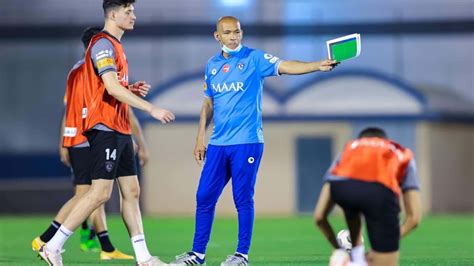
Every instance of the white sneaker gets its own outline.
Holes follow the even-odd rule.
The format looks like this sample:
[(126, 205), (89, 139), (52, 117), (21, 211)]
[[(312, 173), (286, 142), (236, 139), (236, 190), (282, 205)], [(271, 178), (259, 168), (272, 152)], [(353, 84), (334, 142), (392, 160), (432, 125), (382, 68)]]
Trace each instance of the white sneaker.
[(38, 251), (39, 256), (50, 266), (63, 266), (61, 253), (59, 252), (52, 252), (47, 249), (46, 245), (43, 245)]
[(198, 265), (204, 266), (206, 265), (205, 258), (204, 259), (200, 259), (194, 252), (185, 252), (175, 257), (175, 261), (169, 263), (170, 266), (179, 266)]
[(136, 266), (166, 266), (169, 265), (161, 261), (158, 257), (154, 256), (147, 261), (143, 262), (136, 262)]
[(247, 259), (243, 256), (240, 254), (236, 253), (233, 255), (229, 255), (225, 261), (220, 264), (222, 266), (245, 266), (249, 265), (249, 263)]

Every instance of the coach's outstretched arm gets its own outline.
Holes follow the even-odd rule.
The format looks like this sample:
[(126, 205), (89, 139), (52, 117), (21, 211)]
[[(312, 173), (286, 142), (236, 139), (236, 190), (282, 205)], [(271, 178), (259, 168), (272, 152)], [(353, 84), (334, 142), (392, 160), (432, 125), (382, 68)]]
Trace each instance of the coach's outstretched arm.
[(107, 91), (110, 95), (118, 100), (131, 106), (142, 110), (147, 112), (154, 118), (161, 121), (163, 123), (168, 123), (176, 119), (173, 113), (165, 109), (159, 108), (153, 105), (147, 101), (139, 97), (126, 88), (121, 85), (118, 80), (116, 72), (110, 71), (105, 73), (101, 76)]
[(206, 144), (205, 146), (206, 132), (207, 128), (212, 120), (214, 111), (213, 106), (213, 101), (211, 98), (205, 97), (201, 110), (200, 114), (200, 118), (198, 131), (194, 153), (195, 159), (200, 167), (205, 158), (206, 152)]
[(405, 213), (406, 217), (400, 229), (400, 233), (401, 237), (403, 237), (410, 233), (414, 229), (415, 229), (420, 222), (422, 214), (421, 213), (421, 207), (420, 192), (417, 190), (408, 190), (403, 193), (403, 200), (405, 209)]
[(295, 60), (289, 61), (282, 61), (278, 67), (279, 74), (283, 74), (296, 75), (305, 74), (318, 71), (326, 72), (327, 71), (331, 71), (338, 63), (333, 60), (326, 59), (326, 60), (311, 62), (293, 61)]

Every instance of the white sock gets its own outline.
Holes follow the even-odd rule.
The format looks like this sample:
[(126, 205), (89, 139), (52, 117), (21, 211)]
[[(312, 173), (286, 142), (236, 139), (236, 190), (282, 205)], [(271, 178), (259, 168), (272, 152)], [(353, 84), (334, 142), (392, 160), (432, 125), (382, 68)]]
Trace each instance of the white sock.
[(351, 255), (352, 261), (360, 264), (365, 265), (367, 264), (365, 256), (365, 249), (364, 245), (358, 245), (360, 246), (353, 247), (351, 253)]
[(200, 253), (193, 251), (192, 251), (198, 258), (202, 260), (203, 259), (205, 258), (205, 254)]
[(248, 261), (248, 254), (244, 254), (237, 252), (234, 253), (238, 254), (242, 256)]
[(132, 243), (136, 259), (137, 262), (143, 262), (148, 261), (152, 257), (148, 249), (146, 244), (144, 235), (136, 235), (131, 238)]
[(60, 252), (63, 248), (64, 243), (66, 242), (69, 237), (73, 234), (73, 232), (62, 225), (61, 225), (58, 230), (50, 241), (46, 243), (46, 248), (50, 251), (56, 252)]

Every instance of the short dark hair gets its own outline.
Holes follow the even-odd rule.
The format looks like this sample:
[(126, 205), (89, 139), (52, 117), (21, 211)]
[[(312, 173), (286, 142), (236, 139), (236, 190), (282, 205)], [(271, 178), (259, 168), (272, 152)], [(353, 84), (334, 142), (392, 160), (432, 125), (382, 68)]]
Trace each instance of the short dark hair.
[(358, 138), (362, 138), (375, 137), (387, 139), (387, 135), (383, 129), (376, 127), (368, 127), (364, 129), (359, 133)]
[(103, 0), (103, 5), (102, 5), (104, 13), (105, 14), (112, 8), (121, 7), (119, 6), (127, 7), (132, 4), (135, 3), (136, 0)]
[(86, 50), (89, 45), (90, 41), (94, 35), (95, 35), (101, 31), (103, 29), (99, 27), (87, 27), (83, 32), (81, 38), (81, 39)]

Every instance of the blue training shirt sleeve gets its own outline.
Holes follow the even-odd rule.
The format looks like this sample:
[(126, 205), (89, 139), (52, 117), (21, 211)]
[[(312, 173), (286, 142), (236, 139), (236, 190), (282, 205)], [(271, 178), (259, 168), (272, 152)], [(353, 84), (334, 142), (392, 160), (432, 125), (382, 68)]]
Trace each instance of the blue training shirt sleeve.
[(405, 177), (400, 186), (401, 186), (402, 191), (404, 192), (411, 189), (418, 190), (420, 189), (420, 186), (418, 177), (417, 172), (416, 163), (415, 159), (411, 159), (407, 168), (405, 175)]
[(114, 49), (112, 43), (108, 40), (104, 38), (101, 38), (92, 46), (91, 51), (91, 58), (93, 62), (95, 68), (99, 76), (100, 76), (109, 71), (117, 71), (116, 68), (114, 56)]
[(256, 66), (259, 71), (261, 76), (264, 77), (275, 76), (279, 75), (278, 68), (279, 64), (281, 63), (281, 59), (277, 57), (263, 51), (259, 50), (254, 50), (253, 53), (253, 58), (256, 64)]

